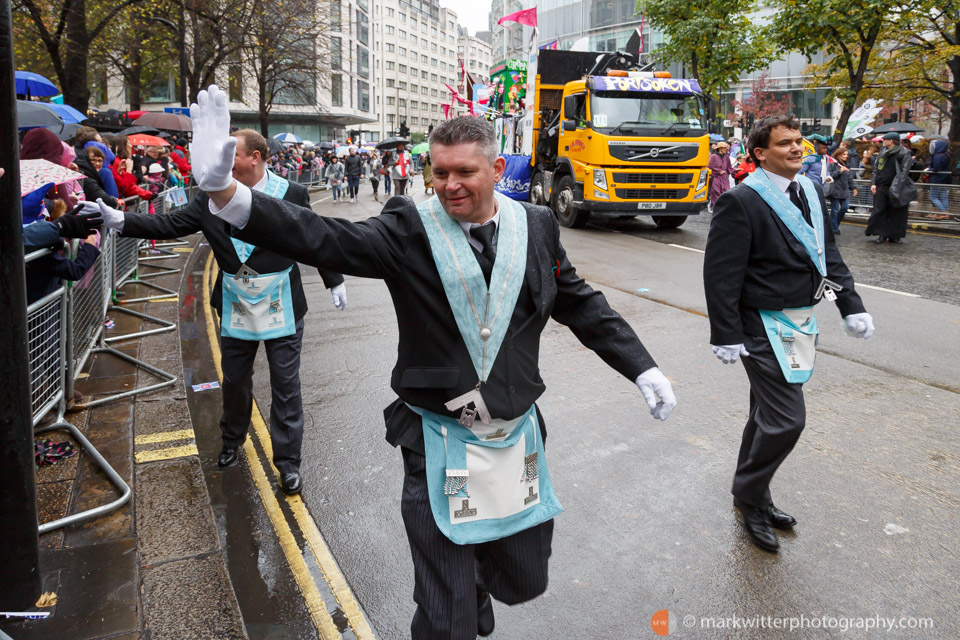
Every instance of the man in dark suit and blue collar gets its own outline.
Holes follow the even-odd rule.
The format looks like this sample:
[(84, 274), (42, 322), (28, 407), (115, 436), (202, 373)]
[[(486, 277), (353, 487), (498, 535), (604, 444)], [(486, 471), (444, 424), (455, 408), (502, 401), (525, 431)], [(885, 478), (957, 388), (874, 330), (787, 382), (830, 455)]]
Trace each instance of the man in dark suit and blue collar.
[(550, 209), (515, 202), (495, 193), (494, 186), (504, 171), (491, 124), (472, 117), (451, 120), (434, 129), (430, 140), (436, 196), (418, 206), (406, 197), (392, 197), (379, 216), (358, 223), (313, 215), (309, 210), (269, 198), (234, 182), (225, 187), (222, 179), (231, 143), (226, 134), (225, 97), (213, 87), (199, 96), (194, 123), (195, 142), (206, 153), (193, 157), (194, 172), (200, 169), (199, 185), (210, 195), (211, 211), (237, 227), (236, 235), (304, 263), (358, 276), (384, 279), (393, 299), (399, 330), (398, 358), (390, 384), (399, 398), (385, 410), (388, 442), (401, 447), (405, 472), (401, 508), (413, 558), (417, 609), (410, 630), (414, 638), (464, 639), (492, 633), (494, 624), (491, 596), (510, 605), (529, 600), (546, 590), (554, 517), (561, 509), (552, 487), (542, 444), (546, 431), (535, 403), (545, 388), (538, 369), (539, 338), (550, 316), (571, 328), (579, 339), (640, 389), (654, 417), (665, 420), (676, 404), (670, 384), (627, 323), (575, 273), (559, 240), (559, 227)]
[[(299, 372), (303, 333), (303, 320), (307, 307), (298, 265), (288, 258), (231, 237), (231, 226), (209, 213), (207, 194), (200, 193), (186, 208), (165, 215), (126, 214), (103, 205), (87, 205), (90, 209), (105, 216), (104, 225), (130, 237), (168, 239), (203, 231), (220, 268), (210, 302), (221, 317), (221, 350), (223, 411), (220, 423), (223, 445), (217, 461), (220, 468), (234, 466), (250, 425), (253, 396), (252, 378), (255, 359), (260, 342), (264, 343), (270, 370), (271, 391), (270, 430), (274, 464), (280, 473), (281, 487), (286, 494), (300, 493), (302, 485), (300, 467), (304, 420)], [(224, 183), (236, 180), (249, 188), (306, 208), (310, 207), (308, 189), (266, 171), (267, 146), (265, 139), (256, 131), (245, 129), (233, 133), (235, 153), (227, 159)], [(343, 310), (346, 305), (346, 293), (342, 275), (321, 270), (320, 275), (331, 292), (334, 307)], [(195, 140), (192, 153), (202, 155)]]
[(854, 280), (835, 244), (821, 188), (799, 173), (802, 167), (802, 138), (798, 121), (792, 116), (771, 116), (758, 121), (749, 137), (748, 149), (759, 170), (719, 198), (714, 212), (704, 258), (704, 281), (714, 355), (725, 364), (733, 364), (741, 357), (750, 382), (750, 408), (733, 483), (734, 500), (743, 517), (743, 525), (754, 544), (772, 553), (780, 547), (774, 528), (792, 528), (797, 520), (775, 507), (768, 488), (775, 472), (795, 445), (806, 422), (802, 385), (812, 374), (818, 328), (813, 306), (822, 299), (835, 301), (850, 336), (869, 339), (875, 327), (854, 287)]

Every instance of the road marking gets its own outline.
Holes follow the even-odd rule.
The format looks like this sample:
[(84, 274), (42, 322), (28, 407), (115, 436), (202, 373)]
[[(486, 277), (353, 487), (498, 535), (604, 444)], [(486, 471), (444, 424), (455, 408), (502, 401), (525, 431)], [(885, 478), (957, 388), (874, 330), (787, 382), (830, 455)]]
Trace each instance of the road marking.
[(195, 436), (193, 428), (180, 430), (161, 432), (157, 433), (140, 435), (135, 438), (135, 445), (150, 444), (185, 439), (193, 439)]
[(889, 289), (887, 288), (876, 286), (860, 283), (856, 283), (856, 287), (860, 287), (865, 288), (891, 293), (908, 297), (917, 298), (923, 297), (921, 295)]
[(197, 448), (195, 444), (181, 446), (140, 452), (135, 452), (135, 463), (143, 463), (199, 455)]
[[(960, 238), (957, 234), (937, 233), (929, 231), (918, 230), (914, 227), (908, 227), (907, 232), (908, 233), (916, 235), (923, 235), (956, 239)], [(853, 222), (845, 220), (841, 224), (860, 227), (867, 227), (866, 223)], [(928, 229), (932, 227), (924, 225), (920, 228)]]
[(331, 199), (332, 195), (317, 200), (311, 201), (311, 206), (312, 206)]
[(168, 297), (156, 298), (148, 301), (152, 303), (165, 302), (179, 302), (179, 296), (166, 296)]
[[(244, 457), (288, 564), (302, 594), (313, 622), (323, 640), (339, 640), (341, 636), (334, 623), (283, 513), (253, 443), (255, 438), (268, 459), (272, 459), (272, 446), (263, 417), (258, 405), (254, 399), (251, 419), (254, 427), (253, 436), (244, 443)], [(286, 499), (302, 536), (306, 541), (325, 579), (358, 640), (374, 640), (375, 636), (345, 579), (301, 497), (297, 494)], [(203, 300), (207, 332), (218, 378), (223, 382), (218, 335), (210, 304), (211, 283), (218, 270), (211, 252), (206, 261), (203, 280)]]
[(668, 244), (667, 246), (689, 251), (700, 253), (705, 253), (704, 250), (688, 247), (682, 245), (674, 244)]
[(190, 253), (194, 250), (193, 247), (176, 247), (171, 250), (178, 253)]

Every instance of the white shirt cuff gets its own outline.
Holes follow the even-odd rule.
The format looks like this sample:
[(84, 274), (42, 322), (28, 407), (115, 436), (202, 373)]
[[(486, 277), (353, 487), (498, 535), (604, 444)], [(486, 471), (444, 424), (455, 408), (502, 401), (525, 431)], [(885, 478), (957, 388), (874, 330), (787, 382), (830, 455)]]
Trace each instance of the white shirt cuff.
[(246, 225), (250, 216), (252, 204), (252, 193), (250, 188), (236, 180), (236, 191), (230, 202), (222, 208), (217, 207), (212, 199), (209, 200), (208, 205), (210, 213), (238, 228), (243, 229)]

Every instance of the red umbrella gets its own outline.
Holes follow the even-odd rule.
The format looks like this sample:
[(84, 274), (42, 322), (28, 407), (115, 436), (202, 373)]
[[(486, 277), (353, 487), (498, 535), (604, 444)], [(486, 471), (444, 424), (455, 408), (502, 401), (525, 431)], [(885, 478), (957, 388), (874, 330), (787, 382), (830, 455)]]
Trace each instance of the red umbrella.
[(131, 145), (136, 146), (171, 146), (168, 142), (157, 136), (145, 134), (134, 134), (126, 136)]
[(179, 132), (192, 131), (192, 122), (190, 118), (182, 114), (162, 112), (148, 112), (137, 119), (137, 125), (151, 126), (160, 129)]
[(127, 117), (132, 120), (135, 120), (149, 112), (142, 110), (135, 110), (133, 111), (128, 111), (126, 114)]

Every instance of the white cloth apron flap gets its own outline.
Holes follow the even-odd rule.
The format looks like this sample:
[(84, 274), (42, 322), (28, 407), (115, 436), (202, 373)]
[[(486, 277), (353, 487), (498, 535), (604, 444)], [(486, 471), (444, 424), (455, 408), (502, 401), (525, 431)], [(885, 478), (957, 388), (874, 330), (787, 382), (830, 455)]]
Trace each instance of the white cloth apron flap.
[(563, 511), (554, 493), (544, 453), (535, 407), (531, 406), (526, 413), (513, 420), (494, 420), (488, 425), (477, 422), (472, 430), (463, 427), (454, 419), (417, 407), (409, 407), (422, 417), (423, 424), (428, 490), (435, 521), (443, 534), (456, 544), (475, 544), (503, 538), (551, 519)]
[(233, 274), (224, 273), (222, 280), (222, 310), (221, 335), (244, 340), (266, 340), (293, 335), (296, 331), (289, 276), (292, 266), (281, 272), (235, 279)]
[(744, 180), (743, 184), (755, 190), (781, 220), (791, 233), (802, 245), (822, 277), (827, 277), (826, 258), (824, 251), (824, 221), (818, 193), (814, 184), (810, 179), (802, 175), (795, 176), (804, 192), (810, 211), (812, 226), (806, 222), (802, 213), (784, 192), (775, 186), (764, 170), (758, 169)]
[(805, 307), (778, 311), (758, 310), (763, 321), (769, 340), (785, 378), (788, 383), (805, 383), (811, 378), (814, 369), (818, 332), (817, 322), (813, 307)]
[[(473, 251), (459, 224), (446, 213), (435, 196), (419, 205), (418, 212), (426, 230), (431, 250), (447, 299), (476, 370), (479, 380), (485, 381), (498, 353), (511, 319), (525, 275), (527, 256), (527, 222), (525, 209), (517, 202), (496, 193), (500, 213), (496, 258), (494, 262), (489, 289)], [(488, 340), (482, 340), (481, 327), (489, 328)]]

